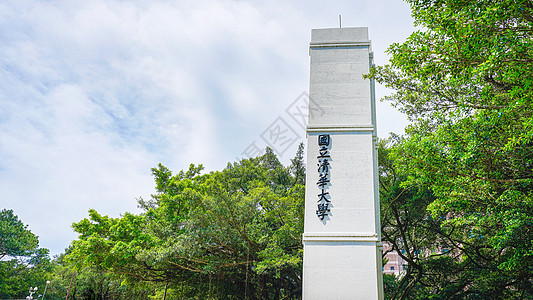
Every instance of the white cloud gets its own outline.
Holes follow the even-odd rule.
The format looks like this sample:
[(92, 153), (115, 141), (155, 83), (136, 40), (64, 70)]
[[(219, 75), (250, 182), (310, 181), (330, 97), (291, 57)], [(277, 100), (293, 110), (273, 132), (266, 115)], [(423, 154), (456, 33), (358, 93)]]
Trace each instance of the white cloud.
[[(161, 162), (174, 171), (187, 167), (189, 163), (204, 163), (208, 169), (220, 169), (233, 160), (273, 122), (308, 86), (308, 46), (311, 28), (337, 27), (338, 13), (342, 13), (345, 26), (369, 26), (378, 63), (383, 63), (383, 49), (392, 39), (408, 33), (410, 26), (405, 2), (381, 1), (358, 4), (351, 1), (324, 2), (320, 1), (282, 1), (260, 2), (223, 0), (219, 1), (66, 1), (11, 0), (0, 3), (0, 189), (3, 193), (1, 206), (13, 209), (41, 238), (41, 244), (56, 253), (62, 251), (74, 236), (69, 226), (87, 215), (88, 208), (95, 208), (102, 213), (118, 216), (120, 212), (135, 210), (135, 196), (148, 197), (154, 191), (149, 169)], [(287, 163), (297, 146), (282, 158)]]

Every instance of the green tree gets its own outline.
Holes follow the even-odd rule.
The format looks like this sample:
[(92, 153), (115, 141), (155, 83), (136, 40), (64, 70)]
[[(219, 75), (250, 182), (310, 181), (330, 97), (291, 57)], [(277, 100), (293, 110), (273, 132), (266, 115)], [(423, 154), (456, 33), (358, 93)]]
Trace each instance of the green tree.
[(398, 171), (390, 152), (394, 149), (395, 142), (392, 138), (388, 141), (380, 139), (378, 150), (381, 211), (382, 241), (388, 245), (387, 250), (383, 253), (384, 258), (389, 251), (396, 251), (401, 258), (408, 264), (402, 276), (396, 279), (384, 276), (385, 293), (386, 299), (423, 298), (429, 295), (423, 285), (423, 281), (428, 272), (428, 266), (446, 258), (446, 254), (437, 250), (450, 247), (439, 238), (440, 223), (439, 219), (431, 218), (426, 207), (435, 199), (430, 191), (426, 188), (409, 185), (404, 185), (407, 179), (406, 175)]
[(290, 167), (284, 167), (270, 148), (264, 155), (229, 164), (224, 170), (201, 175), (202, 166), (191, 165), (187, 171), (181, 171), (174, 175), (170, 170), (162, 165), (152, 169), (156, 184), (156, 192), (150, 200), (140, 200), (139, 205), (145, 211), (137, 215), (127, 213), (119, 218), (108, 218), (91, 209), (89, 218), (72, 225), (79, 234), (79, 239), (73, 242), (73, 251), (68, 257), (81, 268), (91, 265), (103, 269), (130, 284), (144, 282), (159, 285), (157, 295), (186, 299), (291, 299), (300, 297), (302, 258), (303, 206), (304, 188), (301, 184), (304, 172), (302, 146), (297, 154)]
[(7, 256), (15, 258), (21, 256), (30, 256), (38, 246), (38, 239), (17, 217), (12, 210), (4, 209), (0, 213), (0, 259), (1, 259)]
[[(416, 193), (427, 189), (435, 199), (425, 198), (428, 216), (439, 221), (439, 228), (430, 228), (438, 241), (447, 241), (449, 253), (437, 264), (427, 265), (417, 285), (428, 286), (433, 298), (444, 299), (458, 298), (485, 299), (517, 299), (533, 297), (533, 213), (532, 181), (533, 177), (533, 101), (533, 2), (514, 0), (474, 1), (445, 0), (410, 0), (415, 23), (424, 29), (412, 34), (404, 43), (392, 45), (388, 50), (391, 57), (389, 65), (374, 68), (369, 76), (396, 90), (388, 99), (409, 116), (413, 123), (390, 152), (397, 173), (404, 175), (400, 187)], [(414, 224), (413, 233), (424, 234), (426, 225)], [(407, 205), (406, 210), (412, 214), (420, 203)], [(417, 195), (408, 195), (415, 200)]]
[(46, 280), (50, 275), (51, 268), (47, 249), (38, 247), (38, 239), (22, 222), (14, 213), (12, 210), (4, 209), (0, 212), (0, 298), (23, 298), (27, 296), (29, 287), (35, 287), (44, 288)]
[(69, 292), (69, 299), (113, 300), (134, 299), (143, 300), (148, 299), (149, 295), (153, 293), (155, 289), (153, 286), (140, 284), (136, 285), (131, 285), (123, 284), (122, 280), (118, 279), (105, 269), (100, 269), (94, 266), (86, 266), (78, 270), (75, 264), (65, 259), (73, 248), (67, 248), (65, 254), (61, 254), (54, 258), (52, 262), (53, 269), (46, 295), (46, 299), (53, 300), (65, 299), (65, 295)]

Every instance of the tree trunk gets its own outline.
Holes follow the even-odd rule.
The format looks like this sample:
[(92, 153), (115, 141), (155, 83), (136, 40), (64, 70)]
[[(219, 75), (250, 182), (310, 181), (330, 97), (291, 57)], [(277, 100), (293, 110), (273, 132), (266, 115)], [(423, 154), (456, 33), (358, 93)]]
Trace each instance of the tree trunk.
[(72, 284), (72, 282), (74, 278), (75, 272), (72, 274), (72, 276), (69, 286), (68, 291), (66, 296), (66, 300), (68, 300)]
[(163, 300), (166, 300), (166, 297), (168, 285), (168, 280), (165, 285), (164, 295), (163, 296)]

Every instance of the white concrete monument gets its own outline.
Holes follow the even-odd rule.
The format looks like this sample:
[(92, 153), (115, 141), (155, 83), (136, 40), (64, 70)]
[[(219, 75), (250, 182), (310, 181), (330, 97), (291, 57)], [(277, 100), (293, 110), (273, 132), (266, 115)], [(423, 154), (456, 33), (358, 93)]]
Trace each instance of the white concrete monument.
[(375, 101), (373, 82), (362, 77), (373, 63), (371, 47), (367, 28), (313, 29), (310, 47), (310, 93), (309, 118), (307, 130), (307, 170), (305, 208), (303, 278), (303, 300), (318, 299), (383, 299), (379, 199), (377, 165)]

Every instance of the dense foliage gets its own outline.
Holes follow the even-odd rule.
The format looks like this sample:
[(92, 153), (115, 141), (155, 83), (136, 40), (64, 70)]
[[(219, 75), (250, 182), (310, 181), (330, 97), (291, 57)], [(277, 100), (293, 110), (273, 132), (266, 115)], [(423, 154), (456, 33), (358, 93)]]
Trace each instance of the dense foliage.
[(103, 216), (91, 209), (89, 218), (74, 224), (74, 228), (79, 234), (79, 239), (73, 242), (72, 252), (67, 257), (80, 268), (95, 268), (113, 275), (115, 279), (123, 279), (127, 285), (150, 284), (159, 286), (159, 291), (171, 298), (188, 299), (265, 299), (298, 298), (301, 293), (301, 275), (302, 253), (301, 236), (303, 229), (303, 200), (304, 188), (303, 145), (290, 167), (284, 167), (269, 148), (265, 155), (230, 164), (223, 170), (201, 175), (202, 166), (191, 165), (189, 169), (175, 174), (162, 165), (152, 170), (156, 183), (156, 194), (149, 200), (140, 199), (139, 203), (144, 212), (140, 214), (125, 213), (120, 219)]
[(382, 149), (382, 159), (388, 166), (382, 166), (382, 195), (384, 239), (393, 245), (409, 263), (408, 275), (401, 279), (395, 298), (470, 299), (521, 299), (533, 297), (533, 92), (533, 2), (516, 0), (472, 1), (446, 0), (410, 0), (414, 18), (422, 30), (415, 32), (403, 44), (394, 44), (389, 49), (391, 64), (373, 69), (370, 76), (396, 90), (388, 99), (408, 115), (413, 122), (403, 137), (393, 138), (387, 150)]
[(38, 239), (17, 217), (12, 210), (4, 209), (0, 213), (0, 259), (9, 256), (14, 258), (19, 257), (30, 256), (34, 252), (38, 245)]
[(47, 274), (50, 272), (50, 262), (48, 256), (48, 250), (43, 248), (38, 248), (38, 239), (14, 213), (12, 210), (4, 209), (0, 212), (0, 298), (22, 298), (26, 297), (30, 286), (44, 286)]

